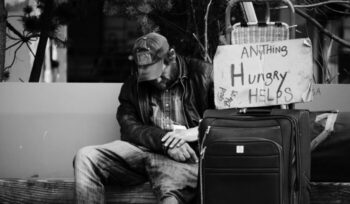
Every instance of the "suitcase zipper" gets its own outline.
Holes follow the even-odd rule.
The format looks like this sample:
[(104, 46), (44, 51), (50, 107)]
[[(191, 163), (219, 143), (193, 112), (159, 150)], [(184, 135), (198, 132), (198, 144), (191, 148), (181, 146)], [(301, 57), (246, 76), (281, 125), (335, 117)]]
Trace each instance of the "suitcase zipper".
[(300, 157), (301, 159), (300, 151), (301, 153), (301, 146), (300, 141), (298, 137), (299, 129), (297, 123), (297, 122), (294, 118), (290, 118), (290, 121), (292, 121), (294, 125), (294, 129), (293, 127), (294, 134), (293, 134), (295, 142), (295, 150), (297, 159), (296, 164), (297, 177), (296, 182), (298, 182), (298, 188), (297, 197), (298, 203), (302, 203), (301, 201), (302, 195), (301, 197), (302, 191), (302, 181), (301, 183), (302, 177), (301, 161)]
[(208, 126), (203, 136), (203, 138), (201, 142), (200, 149), (200, 155), (202, 158), (202, 154), (204, 158), (205, 147), (206, 148), (205, 146), (204, 148), (204, 142), (206, 139), (206, 138), (210, 131), (211, 127), (212, 126)]
[(212, 126), (208, 126), (203, 136), (203, 137), (200, 148), (200, 161), (199, 170), (200, 176), (199, 174), (200, 178), (200, 187), (201, 193), (200, 198), (201, 200), (201, 204), (203, 204), (204, 199), (203, 195), (204, 197), (203, 180), (203, 175), (202, 177), (203, 173), (202, 171), (203, 169), (203, 161), (206, 149), (206, 147), (204, 147), (204, 142), (206, 139), (206, 138), (210, 131), (211, 127)]

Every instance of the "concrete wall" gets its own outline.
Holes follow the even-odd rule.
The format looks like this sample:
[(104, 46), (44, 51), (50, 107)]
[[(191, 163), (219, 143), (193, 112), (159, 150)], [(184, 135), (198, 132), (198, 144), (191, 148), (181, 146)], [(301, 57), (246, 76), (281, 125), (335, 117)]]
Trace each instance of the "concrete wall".
[(72, 84), (62, 83), (54, 84), (32, 83), (0, 83), (0, 178), (25, 178), (36, 176), (43, 178), (73, 178), (72, 159), (78, 149), (83, 146), (93, 144), (100, 144), (112, 141), (120, 138), (119, 133), (119, 126), (116, 120), (115, 115), (118, 104), (117, 96), (118, 97), (121, 84)]
[(312, 102), (300, 104), (296, 104), (296, 108), (303, 109), (310, 109), (311, 111), (330, 110), (338, 110), (344, 112), (350, 112), (350, 84), (315, 84), (313, 87), (313, 95), (314, 97)]
[[(115, 118), (118, 102), (117, 98), (122, 84), (84, 83), (56, 83), (52, 84), (34, 83), (0, 83), (0, 178), (28, 178), (34, 176), (42, 178), (73, 178), (72, 160), (78, 148), (88, 145), (106, 143), (120, 138), (118, 124)], [(350, 85), (314, 85), (314, 101), (309, 103), (297, 104), (296, 108), (304, 108), (312, 110), (337, 110), (350, 112)]]

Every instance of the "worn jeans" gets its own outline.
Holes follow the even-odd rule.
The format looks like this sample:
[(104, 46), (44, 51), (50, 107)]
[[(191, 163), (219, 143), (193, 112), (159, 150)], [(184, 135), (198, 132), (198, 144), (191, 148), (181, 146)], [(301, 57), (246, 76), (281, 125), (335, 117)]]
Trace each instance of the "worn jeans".
[(104, 192), (104, 185), (111, 185), (129, 186), (141, 184), (149, 181), (156, 196), (159, 201), (171, 196), (175, 197), (180, 203), (187, 203), (194, 198), (196, 194), (198, 170), (198, 164), (182, 163), (175, 161), (166, 156), (146, 151), (131, 144), (123, 141), (116, 141), (106, 144), (94, 146), (88, 146), (79, 150), (74, 159), (75, 187), (75, 194), (77, 203), (105, 203)]

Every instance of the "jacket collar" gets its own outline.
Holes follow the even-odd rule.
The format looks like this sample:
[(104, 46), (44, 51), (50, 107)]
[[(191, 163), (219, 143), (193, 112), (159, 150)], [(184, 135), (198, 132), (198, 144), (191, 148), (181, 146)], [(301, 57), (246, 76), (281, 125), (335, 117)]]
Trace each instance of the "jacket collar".
[(187, 78), (188, 78), (188, 70), (186, 65), (185, 67), (185, 62), (183, 57), (181, 56), (177, 56), (177, 62), (179, 70), (179, 80), (181, 81)]

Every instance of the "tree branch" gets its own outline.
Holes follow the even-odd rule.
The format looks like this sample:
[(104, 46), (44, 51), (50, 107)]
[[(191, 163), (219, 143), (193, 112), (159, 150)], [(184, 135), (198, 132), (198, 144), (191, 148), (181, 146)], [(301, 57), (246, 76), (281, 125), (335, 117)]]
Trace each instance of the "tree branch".
[(51, 22), (50, 22), (52, 18), (52, 13), (54, 9), (54, 1), (52, 0), (46, 0), (45, 3), (43, 11), (41, 15), (43, 19), (43, 25), (40, 30), (40, 36), (36, 52), (35, 57), (32, 68), (29, 78), (29, 82), (39, 82), (40, 80), (40, 76), (45, 56), (45, 53), (47, 42), (50, 36), (49, 35), (49, 27)]
[[(348, 1), (339, 1), (333, 0), (335, 1), (328, 1), (320, 2), (312, 4), (298, 5), (294, 5), (294, 8), (308, 8), (320, 6), (328, 4), (339, 3), (350, 4), (350, 2)], [(273, 9), (285, 9), (289, 7), (286, 6), (281, 6), (272, 8)]]
[(5, 66), (5, 71), (11, 68), (13, 65), (15, 61), (17, 54), (17, 53), (21, 47), (21, 46), (25, 43), (20, 41), (21, 43), (16, 49), (14, 53), (14, 56), (12, 61), (10, 65), (6, 67)]
[(195, 10), (193, 4), (193, 0), (190, 0), (190, 2), (192, 13), (191, 11), (193, 23), (195, 32), (195, 35), (198, 35), (198, 27), (195, 16)]
[(12, 40), (22, 40), (20, 38), (16, 38), (12, 36), (8, 33), (6, 33), (6, 36)]
[(350, 15), (350, 12), (347, 12), (334, 9), (328, 6), (325, 6), (326, 8), (333, 12), (340, 14), (346, 15)]
[(301, 16), (308, 20), (315, 26), (323, 33), (335, 41), (344, 46), (350, 48), (350, 42), (346, 41), (343, 39), (335, 35), (326, 29), (318, 22), (312, 17), (299, 9), (295, 9), (296, 13)]
[[(198, 38), (196, 34), (194, 32), (193, 35), (194, 39), (195, 38), (198, 43), (200, 47), (204, 52), (205, 48)], [(204, 56), (203, 57), (204, 59)]]
[(8, 22), (6, 22), (6, 25), (9, 29), (11, 31), (20, 38), (23, 42), (27, 42), (28, 41), (28, 37), (27, 37), (23, 35), (13, 26)]
[(35, 57), (35, 54), (29, 45), (28, 41), (27, 43), (26, 41), (26, 45), (33, 56)]
[(204, 52), (205, 60), (211, 63), (212, 63), (212, 61), (208, 53), (208, 20), (209, 12), (212, 1), (213, 0), (210, 0), (207, 6), (207, 7), (204, 19), (205, 26), (204, 35), (205, 42), (204, 47), (205, 45), (204, 50)]
[(19, 40), (18, 41), (14, 43), (8, 47), (5, 48), (5, 50), (7, 50), (13, 47), (22, 42), (23, 41)]

